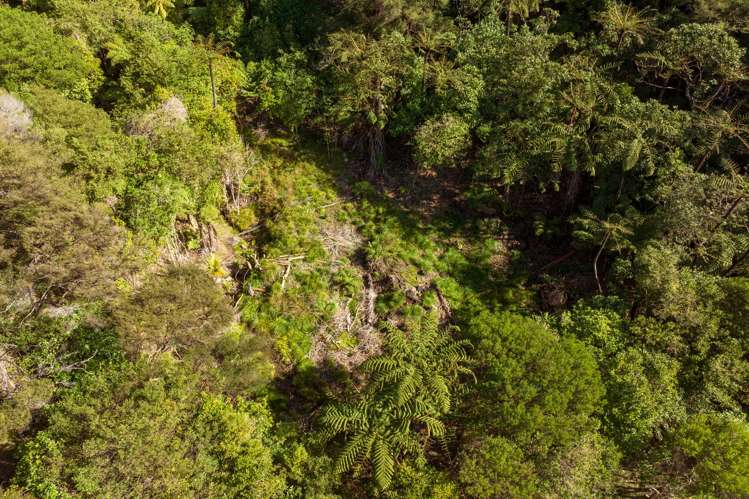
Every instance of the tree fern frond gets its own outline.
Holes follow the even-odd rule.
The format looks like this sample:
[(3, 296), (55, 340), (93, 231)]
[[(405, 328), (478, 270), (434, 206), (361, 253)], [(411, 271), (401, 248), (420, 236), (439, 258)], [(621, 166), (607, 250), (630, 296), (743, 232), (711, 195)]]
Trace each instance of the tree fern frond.
[(461, 374), (463, 374), (472, 377), (474, 383), (478, 383), (477, 378), (473, 370), (463, 366), (458, 366), (457, 371)]
[(432, 381), (434, 388), (435, 401), (440, 405), (443, 413), (447, 413), (450, 411), (452, 399), (450, 387), (448, 381), (442, 376), (433, 376)]
[(358, 434), (347, 443), (337, 460), (335, 466), (335, 473), (340, 474), (348, 471), (363, 457), (369, 455), (374, 437), (373, 435), (365, 434)]
[(360, 408), (356, 408), (348, 406), (329, 406), (324, 412), (321, 418), (321, 421), (325, 427), (330, 428), (339, 433), (347, 431), (351, 427), (356, 425), (356, 423), (361, 422), (364, 416), (363, 412)]
[(626, 159), (624, 163), (624, 171), (628, 171), (633, 169), (636, 165), (640, 158), (643, 146), (641, 139), (637, 138), (631, 142), (629, 149)]
[(398, 384), (395, 390), (395, 395), (396, 405), (401, 406), (407, 403), (414, 395), (418, 389), (416, 377), (412, 374), (405, 376)]
[(428, 415), (417, 415), (414, 419), (425, 424), (428, 434), (436, 437), (444, 435), (446, 430), (444, 423), (433, 417)]
[(381, 356), (372, 357), (363, 362), (360, 367), (364, 372), (373, 373), (385, 372), (389, 371), (393, 369), (397, 366), (397, 362), (393, 359)]
[(375, 480), (378, 486), (381, 490), (385, 490), (390, 486), (393, 476), (395, 462), (392, 451), (386, 442), (382, 439), (378, 439), (374, 443), (373, 463)]

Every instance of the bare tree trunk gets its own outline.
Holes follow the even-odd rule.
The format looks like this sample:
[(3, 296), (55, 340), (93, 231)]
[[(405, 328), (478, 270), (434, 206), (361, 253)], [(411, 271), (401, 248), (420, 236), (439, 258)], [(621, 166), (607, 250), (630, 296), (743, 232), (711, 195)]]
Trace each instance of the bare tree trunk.
[(712, 239), (712, 236), (725, 224), (735, 211), (744, 199), (743, 197), (738, 197), (732, 204), (713, 229), (711, 230), (709, 239)]
[(571, 212), (574, 207), (578, 197), (582, 180), (582, 174), (579, 168), (576, 168), (568, 178), (568, 182), (564, 198), (564, 212), (567, 213)]
[(708, 150), (703, 157), (694, 170), (699, 172), (713, 153), (717, 147), (718, 146), (714, 146)]
[(384, 156), (384, 138), (382, 128), (376, 127), (370, 132), (369, 141), (369, 157), (370, 165), (373, 169), (381, 167)]
[[(744, 199), (743, 197), (738, 197), (731, 205), (721, 218), (709, 232), (704, 244), (703, 247), (707, 246), (711, 243), (719, 229), (724, 225), (739, 206)], [(698, 256), (696, 254), (692, 261), (693, 265), (697, 263)]]
[[(369, 145), (370, 165), (373, 169), (381, 166), (384, 159), (384, 133), (379, 123), (376, 123), (370, 132), (369, 137)], [(376, 114), (378, 118), (382, 115), (383, 109), (383, 105), (379, 96), (376, 100), (375, 105)]]
[(611, 235), (611, 231), (607, 232), (594, 260), (593, 265), (594, 269), (594, 273), (598, 288), (600, 293), (603, 294), (603, 290), (598, 271), (598, 262), (603, 251)]

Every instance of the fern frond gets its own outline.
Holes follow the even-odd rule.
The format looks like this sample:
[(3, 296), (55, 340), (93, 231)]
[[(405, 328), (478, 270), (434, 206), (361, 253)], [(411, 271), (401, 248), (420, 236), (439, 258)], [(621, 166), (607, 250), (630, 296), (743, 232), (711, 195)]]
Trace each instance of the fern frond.
[(435, 401), (443, 413), (449, 412), (451, 403), (450, 390), (447, 382), (443, 376), (439, 375), (428, 378), (427, 383), (433, 396)]
[(370, 453), (374, 436), (362, 433), (355, 436), (348, 442), (339, 456), (336, 462), (335, 469), (335, 473), (340, 474), (349, 471), (361, 458), (366, 457)]
[(626, 159), (624, 163), (624, 171), (628, 171), (633, 169), (636, 165), (640, 158), (641, 153), (643, 144), (641, 138), (636, 138), (631, 142), (629, 149)]
[(418, 389), (416, 376), (411, 373), (411, 374), (405, 376), (398, 384), (395, 389), (395, 400), (397, 406), (401, 406), (407, 403), (414, 395)]
[(365, 414), (361, 407), (341, 406), (329, 406), (324, 412), (320, 420), (325, 427), (333, 430), (338, 433), (345, 432), (351, 427), (356, 426), (364, 420)]
[(378, 439), (374, 443), (373, 463), (375, 480), (378, 486), (381, 490), (385, 490), (390, 486), (394, 472), (394, 468), (395, 462), (392, 451), (386, 442), (382, 439)]
[(364, 372), (373, 373), (387, 372), (397, 367), (397, 363), (395, 360), (381, 356), (370, 358), (363, 362), (360, 367)]
[(431, 416), (425, 415), (417, 415), (414, 419), (425, 424), (428, 434), (436, 437), (444, 435), (446, 430), (444, 423), (435, 418)]

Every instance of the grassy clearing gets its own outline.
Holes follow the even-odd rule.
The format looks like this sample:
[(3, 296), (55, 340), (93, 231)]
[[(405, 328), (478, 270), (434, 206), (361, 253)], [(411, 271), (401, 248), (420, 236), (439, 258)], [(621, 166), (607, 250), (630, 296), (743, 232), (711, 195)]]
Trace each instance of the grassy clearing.
[(292, 144), (277, 140), (264, 142), (262, 158), (243, 189), (257, 222), (235, 247), (235, 273), (243, 281), (238, 303), (242, 322), (259, 334), (272, 338), (280, 365), (301, 368), (328, 360), (349, 369), (379, 350), (377, 326), (382, 319), (397, 321), (423, 313), (424, 308), (439, 307), (443, 318), (459, 323), (481, 310), (505, 306), (523, 307), (531, 302), (531, 295), (521, 287), (523, 276), (513, 273), (512, 254), (495, 236), (496, 227), (484, 229), (484, 239), (462, 237), (466, 230), (447, 215), (427, 222), (367, 181), (353, 182), (342, 155), (306, 143)]

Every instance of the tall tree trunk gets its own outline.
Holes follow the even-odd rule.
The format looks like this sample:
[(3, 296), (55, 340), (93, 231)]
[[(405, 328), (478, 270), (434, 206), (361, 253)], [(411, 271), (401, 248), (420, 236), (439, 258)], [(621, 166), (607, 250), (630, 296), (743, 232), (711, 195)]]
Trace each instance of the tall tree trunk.
[(373, 170), (382, 166), (384, 158), (384, 135), (383, 130), (378, 126), (374, 126), (369, 135), (369, 158), (370, 166)]
[(598, 288), (600, 293), (603, 294), (603, 288), (600, 279), (598, 271), (598, 262), (600, 258), (611, 235), (610, 231), (606, 233), (606, 234), (593, 262), (594, 272), (595, 277)]
[(744, 199), (742, 195), (735, 200), (724, 214), (716, 225), (711, 230), (709, 239), (712, 239), (712, 237), (728, 220), (733, 214), (738, 207)]
[(579, 168), (576, 168), (568, 177), (567, 185), (564, 197), (564, 213), (570, 213), (575, 205), (580, 192), (580, 188), (582, 181), (582, 173)]
[(749, 247), (742, 255), (735, 259), (732, 265), (725, 271), (722, 274), (723, 277), (727, 277), (749, 256)]
[[(369, 134), (369, 145), (370, 165), (373, 169), (381, 166), (384, 159), (384, 132), (378, 121), (372, 128)], [(381, 99), (378, 97), (375, 102), (375, 111), (378, 118), (383, 115), (383, 105)]]
[[(742, 195), (736, 199), (722, 216), (720, 220), (709, 230), (708, 234), (704, 243), (702, 246), (707, 247), (713, 240), (715, 236), (718, 231), (728, 220), (739, 206), (744, 199)], [(699, 256), (695, 255), (692, 260), (692, 263), (694, 266), (697, 262)]]

